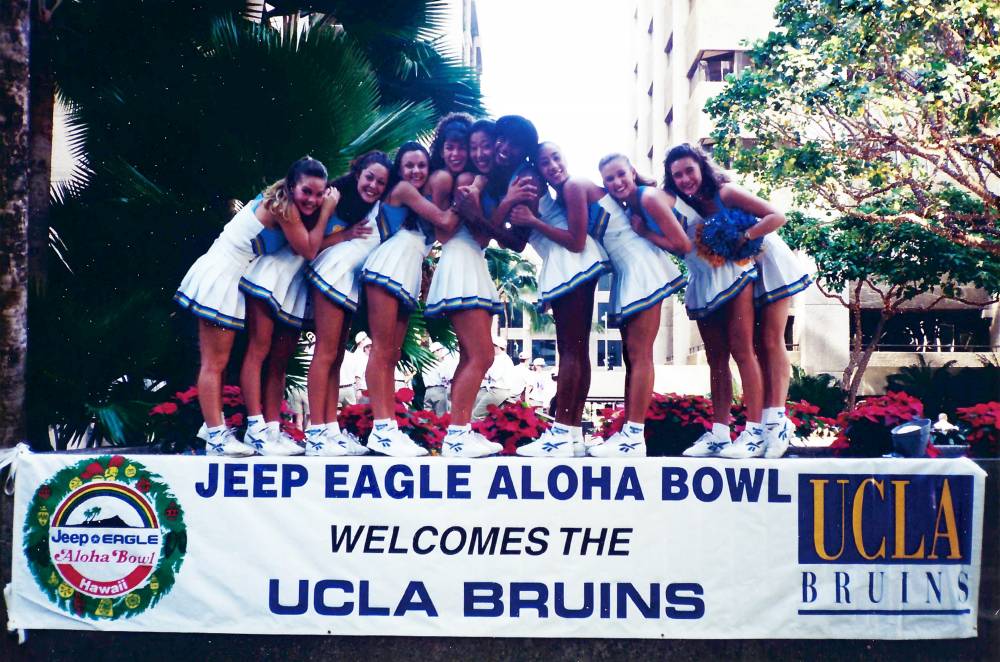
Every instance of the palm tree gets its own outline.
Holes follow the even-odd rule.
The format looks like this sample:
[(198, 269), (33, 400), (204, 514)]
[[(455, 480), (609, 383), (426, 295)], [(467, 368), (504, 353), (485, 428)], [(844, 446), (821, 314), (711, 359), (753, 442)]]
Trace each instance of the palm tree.
[[(505, 315), (510, 315), (515, 309), (527, 314), (533, 331), (539, 331), (552, 323), (551, 315), (540, 312), (531, 300), (526, 299), (525, 295), (537, 293), (538, 287), (535, 265), (516, 252), (508, 249), (489, 247), (484, 251), (488, 267), (498, 291)], [(505, 329), (505, 340), (509, 340), (509, 324)]]
[(74, 3), (61, 9), (53, 57), (60, 89), (70, 106), (70, 130), (87, 166), (87, 177), (73, 184), (52, 210), (52, 223), (66, 247), (63, 254), (71, 270), (54, 267), (47, 290), (32, 313), (32, 345), (39, 350), (32, 366), (31, 382), (49, 397), (30, 402), (36, 416), (70, 431), (95, 421), (96, 437), (122, 443), (140, 435), (132, 413), (163, 397), (147, 391), (157, 385), (182, 386), (191, 382), (196, 362), (196, 346), (185, 316), (178, 316), (168, 300), (185, 268), (204, 251), (231, 214), (231, 200), (245, 200), (282, 174), (289, 163), (307, 152), (324, 161), (333, 173), (342, 170), (352, 156), (371, 148), (389, 149), (432, 128), (435, 117), (431, 103), (383, 102), (377, 76), (358, 41), (337, 30), (309, 30), (293, 41), (266, 23), (252, 23), (233, 13), (243, 2), (204, 3), (185, 13), (174, 2), (134, 4), (123, 0), (87, 3), (86, 11)]

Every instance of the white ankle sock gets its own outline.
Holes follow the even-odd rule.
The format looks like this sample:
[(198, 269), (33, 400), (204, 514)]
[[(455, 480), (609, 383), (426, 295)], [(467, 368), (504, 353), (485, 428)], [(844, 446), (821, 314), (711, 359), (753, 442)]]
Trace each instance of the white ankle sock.
[(341, 429), (338, 422), (334, 421), (326, 424), (325, 427), (326, 431), (331, 435), (335, 436), (341, 433)]
[(642, 439), (644, 439), (644, 433), (645, 423), (637, 423), (627, 420), (623, 427), (622, 432), (627, 436)]
[(265, 424), (264, 418), (262, 414), (259, 415), (247, 416), (246, 420), (248, 428), (256, 427)]
[(762, 423), (758, 422), (751, 422), (747, 421), (745, 429), (755, 436), (763, 436), (764, 427)]
[(583, 437), (582, 426), (569, 426), (571, 435), (574, 441), (583, 441)]
[(572, 427), (556, 422), (554, 422), (549, 430), (556, 434), (571, 436), (572, 434)]
[(325, 428), (324, 424), (310, 424), (305, 431), (307, 436), (311, 436), (321, 434), (324, 432)]
[(721, 423), (713, 423), (711, 433), (721, 440), (728, 441), (731, 439), (731, 434), (729, 426)]
[(383, 436), (399, 428), (395, 418), (387, 418), (385, 419), (377, 419), (373, 421), (373, 434), (379, 436)]

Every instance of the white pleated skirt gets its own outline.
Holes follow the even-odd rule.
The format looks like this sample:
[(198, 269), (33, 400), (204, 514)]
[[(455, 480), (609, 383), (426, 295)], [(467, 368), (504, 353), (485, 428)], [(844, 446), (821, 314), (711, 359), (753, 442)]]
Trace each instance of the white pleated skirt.
[(376, 231), (368, 235), (342, 242), (324, 250), (307, 266), (305, 276), (307, 280), (331, 301), (352, 312), (357, 310), (360, 292), (359, 284), (361, 268), (367, 258), (379, 243), (379, 236)]
[(807, 288), (812, 282), (812, 277), (802, 261), (775, 232), (765, 235), (761, 251), (756, 258), (758, 277), (754, 285), (754, 297), (755, 305), (762, 306), (796, 294)]
[(417, 307), (421, 286), (423, 261), (429, 249), (422, 232), (401, 228), (391, 237), (379, 246), (369, 255), (362, 268), (361, 277), (363, 282), (381, 286), (399, 299), (401, 304), (410, 309)]
[(174, 301), (197, 316), (219, 326), (234, 330), (245, 329), (245, 300), (239, 288), (239, 281), (253, 261), (252, 253), (235, 250), (219, 240), (189, 268), (174, 296)]
[(606, 233), (602, 242), (611, 262), (615, 275), (615, 281), (612, 293), (611, 308), (608, 324), (612, 327), (620, 327), (636, 314), (651, 307), (658, 305), (666, 298), (684, 287), (687, 281), (668, 254), (629, 228), (615, 233)]
[(443, 245), (440, 258), (429, 289), (425, 314), (432, 317), (441, 316), (455, 311), (473, 309), (486, 309), (492, 314), (498, 314), (502, 308), (497, 290), (489, 273), (483, 250), (468, 231), (462, 229)]
[(535, 231), (529, 242), (542, 259), (542, 266), (538, 276), (538, 288), (539, 292), (538, 307), (543, 310), (554, 300), (570, 292), (581, 285), (590, 282), (611, 270), (611, 263), (605, 252), (593, 238), (588, 235), (583, 251), (576, 253)]
[(262, 256), (253, 262), (239, 282), (239, 286), (244, 295), (255, 297), (267, 303), (278, 320), (300, 330), (311, 317), (311, 309), (308, 284), (305, 278), (306, 260), (292, 251), (290, 247), (286, 246), (275, 253)]

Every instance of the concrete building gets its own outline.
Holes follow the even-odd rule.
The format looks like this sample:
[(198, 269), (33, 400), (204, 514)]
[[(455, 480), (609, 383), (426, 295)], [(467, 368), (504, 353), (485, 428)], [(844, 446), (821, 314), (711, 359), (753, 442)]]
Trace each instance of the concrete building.
[(461, 16), (462, 22), (462, 61), (465, 66), (472, 68), (481, 75), (483, 66), (476, 0), (462, 0)]
[[(633, 17), (634, 93), (632, 97), (633, 141), (631, 157), (637, 169), (663, 182), (663, 159), (670, 146), (686, 142), (711, 150), (712, 119), (702, 110), (706, 101), (723, 90), (727, 74), (738, 74), (749, 63), (745, 53), (750, 43), (767, 35), (774, 27), (774, 0), (637, 0)], [(980, 354), (996, 352), (1000, 344), (1000, 307), (977, 308), (949, 302), (930, 312), (904, 312), (886, 333), (867, 370), (862, 393), (883, 390), (885, 377), (903, 366), (916, 363), (918, 354), (935, 366), (955, 359), (958, 367), (978, 367)], [(849, 361), (850, 317), (847, 309), (838, 302), (823, 296), (815, 286), (796, 297), (786, 335), (793, 363), (812, 373), (827, 372), (839, 377)], [(682, 303), (673, 299), (664, 306), (665, 319), (657, 340), (657, 355), (674, 367), (707, 365), (696, 324), (687, 320)], [(866, 308), (877, 316), (874, 297), (861, 296)], [(790, 197), (775, 196), (776, 204), (789, 209)], [(970, 291), (971, 300), (989, 300), (982, 292)], [(874, 325), (865, 311), (862, 315), (862, 327)]]

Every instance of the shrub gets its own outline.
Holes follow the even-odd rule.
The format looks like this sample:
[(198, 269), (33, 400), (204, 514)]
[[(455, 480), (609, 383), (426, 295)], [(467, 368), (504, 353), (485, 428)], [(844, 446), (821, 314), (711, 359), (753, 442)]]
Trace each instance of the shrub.
[[(654, 393), (646, 414), (645, 436), (647, 444), (647, 454), (659, 456), (670, 455), (678, 455), (711, 427), (712, 408), (710, 400), (702, 396), (696, 395), (662, 394)], [(596, 434), (606, 439), (622, 429), (625, 419), (624, 411), (621, 407), (603, 409), (599, 412), (603, 420)]]
[(994, 401), (958, 409), (957, 414), (959, 419), (968, 425), (970, 429), (966, 437), (969, 444), (969, 456), (983, 458), (989, 457), (993, 458), (1000, 457), (1000, 432), (997, 427), (1000, 422), (1000, 402)]
[[(858, 403), (853, 410), (843, 412), (836, 418), (841, 431), (831, 447), (836, 455), (846, 457), (880, 457), (893, 451), (891, 432), (892, 428), (907, 421), (923, 416), (923, 406), (920, 401), (905, 393), (889, 392), (884, 396), (868, 398)], [(939, 454), (936, 448), (929, 442), (927, 452), (928, 456), (935, 457)]]
[(538, 416), (537, 408), (523, 402), (505, 403), (500, 406), (488, 406), (486, 418), (473, 422), (471, 427), (489, 440), (503, 445), (502, 455), (514, 455), (517, 447), (535, 440), (550, 427), (549, 423)]
[[(411, 410), (408, 405), (413, 402), (414, 392), (410, 389), (405, 388), (396, 391), (395, 417), (401, 431), (434, 454), (439, 453), (450, 416), (446, 414), (440, 417), (428, 410)], [(364, 443), (367, 439), (373, 427), (373, 415), (369, 404), (357, 404), (343, 407), (339, 410), (338, 423), (342, 429), (353, 434)]]
[(822, 373), (813, 375), (807, 374), (800, 366), (792, 366), (793, 372), (788, 391), (788, 401), (806, 401), (817, 407), (821, 415), (827, 417), (836, 417), (844, 408), (846, 400), (846, 394), (835, 377), (831, 375)]

